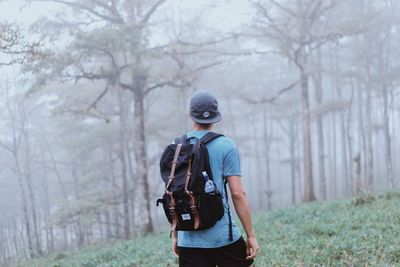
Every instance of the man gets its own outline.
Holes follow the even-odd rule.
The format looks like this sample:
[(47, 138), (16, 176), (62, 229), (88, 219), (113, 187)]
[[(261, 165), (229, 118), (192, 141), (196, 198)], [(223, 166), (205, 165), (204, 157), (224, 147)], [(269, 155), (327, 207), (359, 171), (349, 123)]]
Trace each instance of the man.
[[(219, 137), (206, 145), (209, 153), (209, 159), (216, 187), (225, 197), (224, 186), (225, 179), (227, 180), (236, 212), (242, 224), (248, 239), (244, 241), (232, 217), (232, 234), (230, 239), (230, 215), (227, 200), (224, 198), (224, 216), (210, 229), (198, 231), (180, 231), (173, 233), (172, 242), (172, 247), (174, 255), (179, 257), (179, 267), (242, 267), (251, 265), (259, 250), (259, 247), (252, 224), (250, 208), (247, 197), (241, 182), (240, 159), (235, 143), (230, 139), (226, 137)], [(221, 120), (221, 115), (218, 109), (218, 103), (214, 96), (206, 92), (199, 92), (192, 97), (190, 104), (190, 115), (193, 122), (193, 130), (187, 133), (187, 137), (196, 137), (199, 139), (213, 129), (213, 124)]]

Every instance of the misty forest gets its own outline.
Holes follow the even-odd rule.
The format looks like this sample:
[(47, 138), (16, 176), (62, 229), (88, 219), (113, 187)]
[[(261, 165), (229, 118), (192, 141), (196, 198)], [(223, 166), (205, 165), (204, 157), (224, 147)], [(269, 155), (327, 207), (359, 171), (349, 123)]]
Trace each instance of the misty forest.
[[(241, 157), (242, 179), (254, 214), (271, 212), (307, 202), (327, 203), (355, 197), (361, 194), (379, 194), (396, 191), (400, 185), (400, 79), (400, 0), (222, 0), (216, 1), (150, 0), (0, 0), (0, 233), (0, 266), (11, 266), (20, 260), (30, 261), (50, 254), (136, 239), (162, 232), (167, 236), (169, 227), (161, 208), (154, 204), (165, 186), (159, 174), (159, 162), (162, 151), (177, 136), (191, 129), (192, 122), (188, 114), (189, 99), (197, 91), (205, 90), (217, 96), (222, 118), (214, 130), (232, 138), (237, 144)], [(169, 242), (165, 254), (170, 257)], [(261, 240), (261, 249), (267, 243)]]

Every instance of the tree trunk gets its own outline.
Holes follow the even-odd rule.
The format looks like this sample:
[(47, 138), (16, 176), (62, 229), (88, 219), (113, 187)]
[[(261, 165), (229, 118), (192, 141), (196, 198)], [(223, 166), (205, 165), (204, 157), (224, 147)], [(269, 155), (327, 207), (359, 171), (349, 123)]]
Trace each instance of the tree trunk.
[(303, 109), (302, 115), (303, 125), (303, 146), (304, 168), (304, 201), (308, 202), (316, 200), (314, 193), (313, 181), (312, 160), (311, 130), (310, 115), (309, 91), (308, 82), (308, 75), (303, 67), (301, 70), (301, 93)]
[(332, 184), (333, 190), (333, 194), (334, 198), (337, 198), (338, 194), (337, 189), (337, 145), (336, 147), (337, 141), (336, 121), (336, 115), (334, 112), (332, 115), (332, 138), (331, 142), (332, 146), (332, 155), (331, 166), (332, 166), (331, 170)]
[[(324, 140), (323, 121), (323, 117), (321, 113), (317, 113), (317, 125), (318, 147), (319, 171), (319, 182), (321, 198), (322, 200), (326, 200), (326, 186), (325, 163), (325, 159)], [(316, 66), (314, 74), (315, 87), (316, 93), (315, 95), (317, 104), (320, 106), (323, 104), (323, 99), (322, 76), (322, 59), (321, 50), (320, 47), (317, 51), (317, 55)]]
[(373, 171), (374, 173), (373, 149), (373, 136), (372, 115), (372, 91), (371, 86), (372, 85), (368, 84), (367, 95), (366, 116), (367, 114), (367, 158), (368, 182), (368, 186), (371, 191), (374, 191), (374, 176)]
[(292, 184), (291, 186), (292, 204), (295, 205), (296, 203), (296, 185), (297, 173), (298, 165), (296, 157), (296, 135), (297, 131), (296, 122), (296, 117), (292, 115), (289, 127), (289, 134), (290, 138), (289, 142), (290, 142), (289, 146), (290, 154), (291, 176), (291, 180)]
[(358, 153), (354, 159), (355, 165), (355, 190), (356, 194), (359, 194), (361, 190), (361, 165), (360, 161), (361, 161), (360, 157), (360, 153)]
[(21, 191), (22, 203), (23, 214), (25, 222), (24, 221), (26, 234), (27, 235), (28, 247), (28, 254), (30, 258), (34, 258), (33, 244), (32, 240), (30, 223), (28, 209), (25, 188), (23, 183), (22, 174), (20, 166), (18, 153), (17, 149), (14, 144), (13, 154), (15, 162), (16, 169), (18, 180), (19, 186)]
[(38, 255), (42, 256), (41, 239), (41, 235), (39, 234), (37, 214), (36, 207), (36, 203), (34, 195), (34, 191), (32, 185), (31, 171), (30, 152), (30, 145), (27, 132), (24, 132), (23, 137), (24, 135), (25, 149), (25, 176), (27, 185), (29, 200), (30, 200), (33, 225), (34, 234), (35, 238), (36, 251)]
[[(109, 144), (108, 155), (109, 161), (111, 166), (110, 167), (110, 174), (112, 181), (113, 195), (113, 199), (118, 199), (118, 197), (116, 193), (119, 189), (115, 173), (114, 166), (112, 150), (112, 143)], [(119, 214), (119, 206), (118, 206), (113, 210), (112, 214), (112, 218), (114, 218), (115, 232), (115, 237), (119, 238), (120, 236)]]
[(373, 151), (373, 136), (372, 113), (372, 86), (370, 70), (370, 60), (368, 55), (367, 58), (366, 66), (367, 78), (367, 82), (366, 86), (367, 92), (366, 117), (367, 121), (367, 168), (368, 186), (369, 190), (373, 191), (374, 189), (374, 163), (373, 156), (374, 158)]
[(146, 148), (145, 124), (144, 95), (144, 90), (146, 82), (146, 77), (142, 76), (137, 76), (134, 80), (134, 111), (135, 133), (135, 151), (136, 155), (135, 160), (136, 160), (137, 180), (139, 184), (137, 196), (139, 197), (139, 202), (140, 217), (142, 221), (141, 225), (143, 232), (148, 233), (154, 231), (151, 215), (150, 198), (150, 191), (148, 179), (147, 153)]
[[(341, 143), (340, 141), (341, 147), (341, 151), (342, 165), (343, 163), (342, 168), (344, 171), (342, 174), (344, 179), (345, 190), (344, 191), (345, 195), (349, 195), (350, 184), (349, 182), (348, 159), (346, 143), (346, 128), (345, 124), (344, 111), (342, 110), (339, 115), (340, 117), (340, 137)], [(338, 96), (341, 101), (342, 97), (339, 86), (338, 85), (337, 90)]]
[[(45, 217), (46, 223), (45, 221), (46, 235), (46, 248), (47, 252), (53, 251), (54, 250), (54, 246), (53, 239), (54, 241), (53, 231), (53, 227), (49, 226), (50, 208), (49, 184), (47, 173), (43, 167), (43, 174), (42, 186), (44, 198), (44, 209)], [(44, 167), (45, 163), (44, 156), (44, 152), (41, 148), (40, 153), (42, 166), (43, 165)]]
[(121, 168), (122, 180), (122, 200), (123, 204), (124, 224), (124, 238), (129, 240), (131, 230), (130, 229), (130, 223), (129, 200), (129, 186), (127, 174), (127, 168), (126, 155), (125, 151), (126, 143), (125, 132), (127, 128), (126, 125), (126, 119), (125, 106), (122, 97), (122, 93), (119, 89), (118, 95), (119, 107), (119, 118), (120, 122), (119, 137), (119, 151), (118, 156), (120, 160), (122, 169)]
[[(359, 157), (361, 158), (361, 188), (362, 186), (362, 175), (367, 173), (367, 169), (366, 160), (367, 156), (366, 141), (366, 137), (364, 129), (364, 123), (363, 102), (363, 91), (360, 85), (360, 83), (358, 83), (357, 103), (358, 105), (358, 120), (359, 142), (359, 153), (364, 156)], [(368, 186), (368, 182), (366, 180), (364, 185)]]
[[(87, 243), (85, 237), (85, 227), (82, 222), (82, 213), (81, 209), (79, 209), (77, 215), (76, 227), (75, 230), (77, 238), (77, 245), (80, 249), (84, 244)], [(77, 171), (78, 170), (77, 166), (74, 161), (72, 164), (72, 169), (73, 185), (75, 198), (79, 201), (80, 197), (79, 186), (79, 181)], [(83, 160), (79, 161), (83, 163)]]
[(270, 152), (272, 140), (272, 133), (268, 132), (270, 131), (268, 130), (273, 128), (271, 126), (269, 129), (268, 124), (267, 109), (264, 105), (263, 110), (263, 129), (264, 133), (265, 155), (265, 165), (266, 169), (265, 176), (266, 184), (266, 188), (262, 187), (263, 191), (261, 195), (264, 195), (264, 192), (267, 196), (267, 207), (269, 211), (272, 207), (272, 199), (273, 191), (271, 185), (271, 175), (270, 156)]
[(383, 89), (384, 111), (383, 119), (384, 129), (385, 151), (385, 156), (386, 168), (388, 185), (390, 190), (394, 190), (393, 172), (392, 161), (391, 144), (391, 140), (389, 122), (389, 117), (388, 112), (389, 114), (388, 99), (388, 91), (386, 86), (384, 84)]
[[(340, 120), (340, 140), (341, 148), (342, 170), (345, 170), (340, 174), (343, 176), (344, 184), (344, 195), (348, 195), (350, 191), (349, 174), (349, 170), (348, 163), (348, 159), (346, 143), (346, 131), (344, 114), (344, 110), (340, 110), (339, 118)], [(334, 70), (334, 79), (335, 87), (338, 99), (342, 101), (342, 93), (340, 83), (339, 56), (337, 48), (333, 54)]]
[[(353, 112), (352, 108), (354, 103), (354, 86), (352, 78), (350, 81), (351, 87), (351, 95), (350, 100), (349, 107), (347, 111), (347, 121), (346, 125), (347, 131), (347, 140), (348, 146), (349, 160), (349, 164), (351, 167), (351, 159), (353, 159), (353, 147), (352, 126), (352, 118)], [(350, 186), (351, 192), (354, 192), (354, 186), (355, 184), (353, 171), (349, 170), (350, 174), (349, 173)]]

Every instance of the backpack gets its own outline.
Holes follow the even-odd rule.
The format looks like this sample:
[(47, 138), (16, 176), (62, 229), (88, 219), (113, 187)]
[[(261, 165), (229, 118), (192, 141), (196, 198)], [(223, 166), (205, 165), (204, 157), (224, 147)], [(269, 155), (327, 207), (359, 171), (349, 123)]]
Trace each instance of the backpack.
[(186, 135), (176, 138), (174, 143), (167, 146), (161, 157), (160, 164), (161, 177), (165, 184), (165, 192), (162, 198), (157, 200), (157, 207), (161, 202), (163, 207), (166, 217), (171, 225), (171, 231), (177, 230), (192, 231), (203, 230), (213, 227), (217, 221), (221, 219), (224, 213), (224, 208), (221, 193), (217, 190), (213, 181), (213, 177), (210, 165), (208, 151), (205, 145), (223, 135), (210, 132), (200, 139), (195, 138), (196, 140), (194, 144), (189, 141), (193, 138), (188, 139)]

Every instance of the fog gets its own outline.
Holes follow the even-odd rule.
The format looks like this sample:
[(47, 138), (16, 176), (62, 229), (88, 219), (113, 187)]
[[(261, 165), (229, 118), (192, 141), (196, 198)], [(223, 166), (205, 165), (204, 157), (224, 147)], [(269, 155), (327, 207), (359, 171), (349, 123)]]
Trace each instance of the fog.
[(328, 201), (351, 197), (361, 192), (381, 192), (395, 190), (400, 186), (399, 150), (400, 104), (400, 5), (399, 1), (335, 0), (184, 1), (180, 0), (51, 0), (2, 1), (0, 6), (0, 264), (10, 264), (18, 258), (32, 258), (54, 252), (125, 239), (133, 239), (145, 233), (168, 230), (168, 225), (161, 208), (155, 206), (155, 201), (163, 192), (163, 183), (159, 174), (159, 158), (164, 148), (177, 136), (191, 129), (192, 123), (188, 115), (188, 104), (191, 96), (198, 90), (207, 90), (218, 98), (222, 119), (213, 130), (231, 138), (237, 143), (241, 157), (242, 178), (252, 209), (256, 213), (312, 201)]

